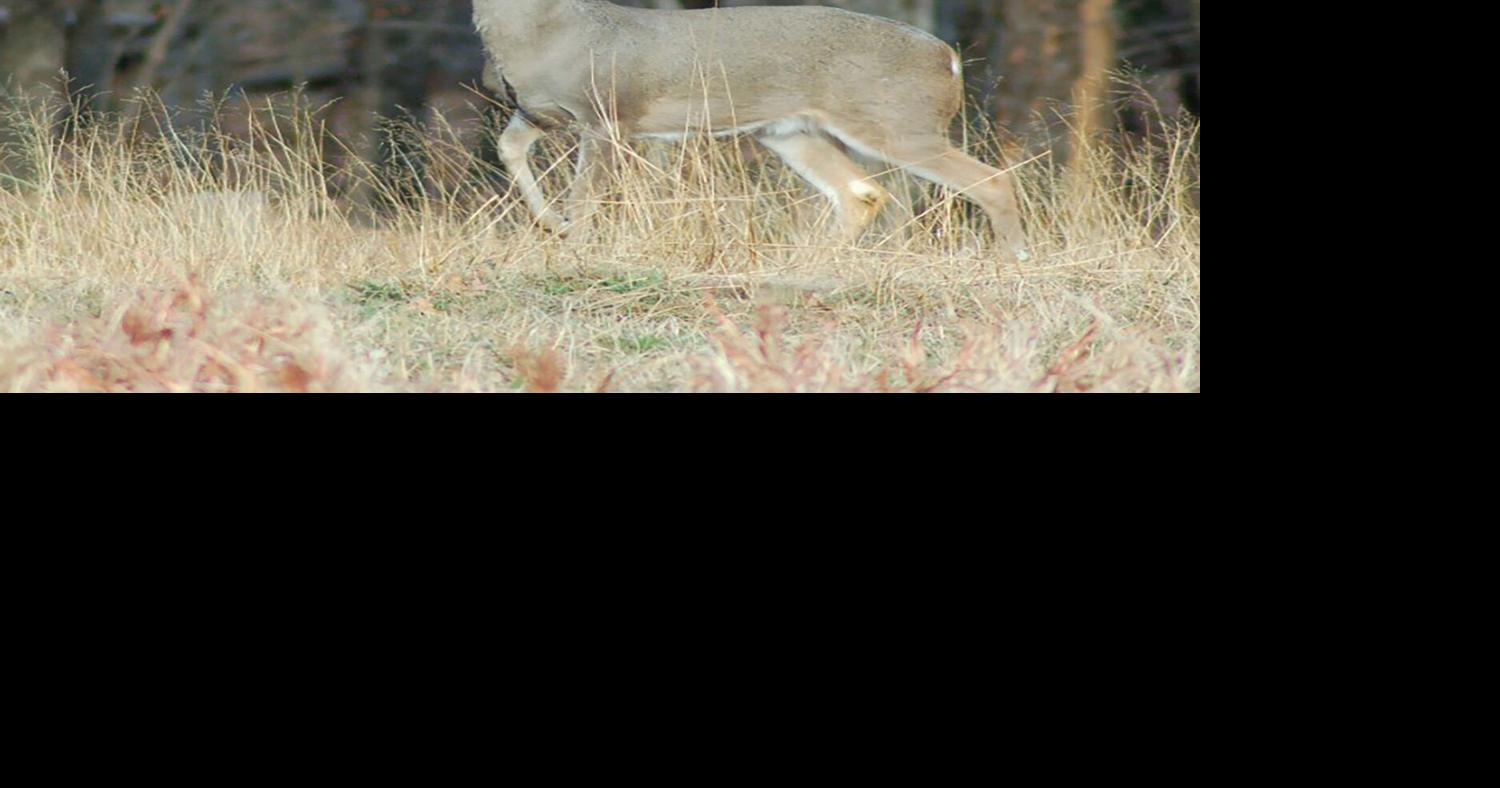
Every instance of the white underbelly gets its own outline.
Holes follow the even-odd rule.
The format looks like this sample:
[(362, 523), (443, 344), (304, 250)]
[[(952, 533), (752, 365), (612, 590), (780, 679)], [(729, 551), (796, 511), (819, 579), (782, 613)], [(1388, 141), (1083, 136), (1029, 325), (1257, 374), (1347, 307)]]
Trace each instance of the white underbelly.
[(679, 142), (688, 138), (705, 134), (717, 138), (728, 137), (743, 134), (757, 134), (771, 136), (787, 136), (795, 134), (811, 133), (821, 130), (822, 125), (812, 117), (801, 114), (734, 126), (714, 127), (707, 129), (690, 127), (685, 124), (684, 129), (677, 131), (636, 132), (632, 134), (632, 138)]

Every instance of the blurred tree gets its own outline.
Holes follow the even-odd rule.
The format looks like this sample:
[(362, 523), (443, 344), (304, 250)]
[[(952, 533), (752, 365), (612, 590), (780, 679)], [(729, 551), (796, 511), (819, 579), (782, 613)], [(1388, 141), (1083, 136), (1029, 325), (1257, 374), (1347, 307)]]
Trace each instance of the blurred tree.
[[(470, 22), (471, 2), (459, 0), (0, 0), (0, 83), (56, 92), (62, 68), (71, 75), (71, 93), (84, 108), (132, 109), (121, 101), (136, 87), (155, 87), (170, 104), (190, 104), (206, 92), (237, 88), (259, 97), (306, 84), (317, 105), (341, 99), (330, 111), (336, 131), (379, 168), (419, 184), (420, 151), (397, 138), (378, 142), (377, 117), (419, 124), (434, 104), (451, 109), (462, 84), (478, 84), (483, 56)], [(1169, 112), (1199, 110), (1200, 0), (720, 0), (613, 0), (621, 4), (663, 9), (699, 9), (722, 6), (824, 4), (888, 17), (927, 29), (957, 47), (965, 60), (971, 98), (983, 102), (984, 112), (1039, 152), (1056, 146), (1058, 156), (1066, 155), (1068, 136), (1060, 124), (1076, 101), (1088, 110), (1070, 116), (1085, 130), (1108, 128), (1115, 115), (1101, 110), (1110, 94), (1105, 74), (1122, 65), (1143, 76), (1153, 102)], [(1123, 131), (1147, 133), (1152, 108), (1125, 108)]]
[(69, 9), (67, 4), (42, 0), (9, 0), (5, 5), (8, 12), (6, 28), (0, 39), (0, 78), (8, 81), (13, 89), (25, 91), (56, 90), (58, 77), (65, 64), (66, 25)]
[(1077, 0), (1002, 0), (1002, 19), (998, 21), (1002, 30), (1001, 61), (998, 67), (1006, 81), (995, 102), (995, 114), (1002, 126), (1017, 130), (1041, 118), (1043, 131), (1051, 125), (1042, 113), (1049, 103), (1066, 101), (1075, 78), (1074, 62), (1065, 55), (1064, 32), (1070, 28)]
[[(160, 94), (166, 83), (162, 74), (163, 68), (174, 51), (173, 46), (194, 11), (194, 0), (174, 0), (171, 6), (163, 10), (162, 23), (150, 40), (143, 63), (135, 73), (132, 87), (151, 91)], [(125, 113), (127, 125), (137, 119), (145, 109), (145, 105), (139, 102), (131, 102), (126, 106)], [(170, 101), (174, 96), (164, 96)], [(181, 57), (181, 51), (174, 53)]]
[(108, 90), (107, 77), (110, 72), (108, 58), (111, 48), (110, 30), (103, 0), (81, 0), (76, 4), (73, 23), (67, 30), (65, 45), (65, 66), (70, 78), (69, 91), (85, 114), (105, 109), (106, 104), (104, 93)]
[(420, 147), (414, 142), (412, 131), (421, 123), (425, 109), (429, 71), (433, 65), (432, 45), (450, 10), (450, 0), (431, 0), (422, 4), (405, 0), (366, 0), (364, 22), (353, 35), (356, 69), (362, 84), (351, 96), (363, 121), (363, 155), (381, 176), (387, 188), (364, 183), (355, 200), (365, 208), (377, 208), (375, 197), (390, 197), (409, 203), (420, 195), (424, 167)]
[[(1108, 106), (1109, 73), (1115, 68), (1115, 34), (1112, 16), (1114, 8), (1113, 0), (1082, 0), (1079, 10), (1079, 23), (1081, 30), (1079, 49), (1080, 66), (1072, 97), (1076, 109), (1075, 134), (1082, 139), (1088, 139), (1106, 129), (1113, 115)], [(1073, 149), (1075, 156), (1080, 147), (1076, 145)]]
[[(0, 99), (8, 92), (38, 95), (57, 92), (60, 82), (60, 72), (64, 65), (65, 22), (64, 10), (55, 3), (36, 0), (11, 0), (7, 5), (6, 29), (0, 36)], [(17, 148), (23, 141), (11, 124), (16, 118), (0, 115), (0, 188), (30, 181), (33, 170), (29, 156)]]

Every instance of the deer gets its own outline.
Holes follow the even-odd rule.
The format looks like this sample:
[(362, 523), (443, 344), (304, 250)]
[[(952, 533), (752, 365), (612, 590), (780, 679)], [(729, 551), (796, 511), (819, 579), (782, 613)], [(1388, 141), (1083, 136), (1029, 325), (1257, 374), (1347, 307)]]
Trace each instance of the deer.
[[(562, 236), (589, 237), (595, 184), (618, 163), (619, 141), (641, 139), (682, 140), (691, 135), (751, 135), (834, 204), (840, 239), (851, 244), (861, 237), (890, 196), (849, 154), (899, 167), (970, 199), (983, 209), (1002, 248), (1015, 258), (1027, 258), (1011, 175), (969, 156), (950, 142), (949, 131), (965, 97), (962, 60), (951, 46), (920, 28), (879, 17), (821, 6), (754, 6), (692, 10), (664, 10), (624, 7), (602, 0), (473, 0), (473, 19), (486, 51), (484, 85), (516, 107), (496, 147), (537, 224)], [(528, 160), (535, 142), (565, 126), (580, 129), (576, 165), (561, 217), (546, 199)]]

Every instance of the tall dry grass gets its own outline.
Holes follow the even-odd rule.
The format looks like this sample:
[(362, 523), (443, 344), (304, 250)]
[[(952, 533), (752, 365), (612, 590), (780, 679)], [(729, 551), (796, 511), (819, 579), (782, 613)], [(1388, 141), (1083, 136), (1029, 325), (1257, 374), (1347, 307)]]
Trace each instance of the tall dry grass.
[[(175, 117), (156, 105), (129, 125), (116, 118), (79, 119), (45, 101), (10, 99), (4, 111), (0, 174), (0, 391), (1198, 391), (1199, 387), (1199, 233), (1195, 126), (1167, 118), (1153, 140), (1094, 139), (1071, 171), (1044, 157), (1015, 164), (1033, 257), (1024, 264), (1005, 264), (986, 241), (983, 215), (967, 202), (894, 171), (881, 178), (898, 197), (859, 245), (834, 244), (830, 208), (821, 197), (746, 140), (637, 145), (624, 150), (588, 242), (566, 241), (539, 231), (515, 194), (495, 189), (499, 172), (475, 158), (477, 126), (435, 117), (421, 130), (406, 129), (424, 166), (375, 172), (347, 154), (361, 143), (333, 138), (320, 123), (320, 111), (291, 97), (253, 107), (221, 101)], [(570, 168), (568, 140), (559, 139), (536, 157), (549, 194), (562, 195)], [(996, 161), (997, 134), (969, 146)]]

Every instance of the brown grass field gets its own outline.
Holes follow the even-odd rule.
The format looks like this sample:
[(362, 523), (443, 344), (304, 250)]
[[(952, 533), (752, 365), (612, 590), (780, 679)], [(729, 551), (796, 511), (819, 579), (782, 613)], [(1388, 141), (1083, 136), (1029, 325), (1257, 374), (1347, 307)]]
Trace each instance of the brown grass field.
[[(1032, 259), (1003, 263), (987, 241), (983, 215), (969, 203), (895, 171), (881, 178), (897, 197), (856, 247), (834, 244), (828, 202), (752, 144), (727, 141), (634, 145), (607, 195), (589, 242), (565, 241), (536, 228), (515, 193), (497, 192), (472, 154), (476, 127), (436, 119), (418, 134), (427, 174), (404, 190), (373, 174), (320, 126), (318, 112), (290, 98), (249, 111), (207, 110), (216, 122), (166, 127), (159, 110), (130, 127), (115, 119), (72, 125), (61, 109), (33, 101), (10, 101), (0, 177), (0, 392), (1199, 392), (1200, 309), (1197, 127), (1167, 118), (1154, 140), (1094, 139), (1069, 167), (1041, 157), (1006, 157), (1020, 186)], [(569, 167), (566, 139), (535, 159), (550, 195), (561, 195)], [(993, 137), (967, 146), (989, 162), (1001, 160)]]

